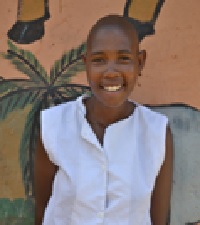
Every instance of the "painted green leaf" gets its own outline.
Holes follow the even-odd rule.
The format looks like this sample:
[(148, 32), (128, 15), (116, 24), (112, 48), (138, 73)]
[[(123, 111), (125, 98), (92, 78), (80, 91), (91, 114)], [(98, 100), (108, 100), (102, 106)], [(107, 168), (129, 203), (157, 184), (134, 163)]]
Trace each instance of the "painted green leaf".
[[(75, 49), (72, 49), (68, 52), (63, 54), (61, 58), (55, 62), (55, 63), (51, 69), (50, 72), (50, 78), (51, 84), (53, 84), (65, 74), (65, 78), (68, 74), (70, 77), (76, 73), (66, 74), (66, 72), (72, 65), (76, 66), (76, 64), (80, 66), (80, 61), (82, 57), (86, 50), (86, 45), (87, 44), (83, 43)], [(60, 81), (57, 82), (60, 83)]]
[[(34, 203), (32, 199), (16, 199), (12, 200), (7, 198), (1, 198), (0, 201), (0, 224), (3, 225), (3, 224), (8, 225), (15, 225), (19, 224), (20, 225), (24, 224), (25, 225), (29, 225), (34, 224)], [(31, 223), (24, 223), (26, 222), (33, 222)]]
[(70, 65), (68, 69), (64, 71), (63, 71), (62, 75), (58, 77), (55, 83), (55, 85), (59, 85), (61, 84), (68, 83), (70, 82), (70, 78), (73, 76), (77, 75), (78, 71), (79, 72), (85, 71), (85, 65), (83, 61), (81, 60), (78, 61), (74, 64)]
[(13, 90), (19, 87), (13, 82), (8, 80), (3, 80), (3, 78), (0, 82), (0, 96), (4, 93), (11, 91), (9, 90)]
[(44, 68), (40, 63), (36, 57), (29, 51), (21, 49), (21, 53), (25, 60), (29, 61), (31, 65), (32, 65), (36, 68), (34, 69), (38, 72), (38, 76), (40, 73), (40, 78), (42, 77), (43, 79), (41, 80), (47, 81), (45, 82), (49, 81), (49, 77), (48, 77), (47, 73)]
[(11, 60), (11, 61), (13, 65), (15, 65), (16, 68), (24, 74), (25, 74), (36, 84), (41, 85), (43, 86), (44, 84), (45, 86), (44, 81), (42, 81), (40, 77), (36, 75), (35, 71), (32, 70), (30, 66), (22, 61), (18, 58), (16, 58), (16, 57)]
[(63, 84), (63, 85), (58, 87), (57, 89), (56, 87), (56, 93), (60, 95), (58, 96), (61, 96), (67, 100), (68, 99), (74, 99), (81, 95), (85, 93), (90, 93), (90, 88), (86, 86), (75, 84)]
[(8, 59), (11, 60), (11, 61), (20, 72), (24, 73), (29, 76), (30, 79), (35, 82), (39, 82), (39, 81), (46, 85), (49, 83), (49, 79), (47, 74), (45, 70), (34, 55), (29, 51), (21, 49), (20, 49), (16, 46), (9, 40), (8, 41), (8, 46), (9, 48), (7, 54), (4, 54), (3, 57)]
[(43, 105), (42, 100), (40, 100), (35, 103), (27, 116), (26, 121), (21, 139), (19, 153), (20, 151), (20, 162), (22, 173), (22, 178), (24, 183), (25, 191), (27, 197), (32, 197), (34, 196), (33, 183), (33, 167), (34, 157), (39, 131), (39, 124), (40, 112), (42, 109)]
[(17, 47), (17, 46), (12, 43), (13, 42), (8, 39), (8, 46), (9, 50), (11, 50), (16, 53), (18, 54), (20, 51)]
[(44, 90), (40, 89), (31, 88), (29, 89), (21, 89), (7, 93), (7, 94), (0, 97), (0, 120), (5, 119), (8, 114), (9, 113), (17, 109), (22, 109), (29, 104), (32, 104), (39, 99), (43, 91)]

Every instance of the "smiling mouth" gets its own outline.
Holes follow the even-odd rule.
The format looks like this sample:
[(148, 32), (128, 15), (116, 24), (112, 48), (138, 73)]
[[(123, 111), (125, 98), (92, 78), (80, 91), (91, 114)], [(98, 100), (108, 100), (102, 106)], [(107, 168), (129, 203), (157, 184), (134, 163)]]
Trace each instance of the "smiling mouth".
[(103, 89), (110, 92), (115, 92), (120, 90), (123, 86), (122, 85), (119, 85), (115, 86), (103, 86)]

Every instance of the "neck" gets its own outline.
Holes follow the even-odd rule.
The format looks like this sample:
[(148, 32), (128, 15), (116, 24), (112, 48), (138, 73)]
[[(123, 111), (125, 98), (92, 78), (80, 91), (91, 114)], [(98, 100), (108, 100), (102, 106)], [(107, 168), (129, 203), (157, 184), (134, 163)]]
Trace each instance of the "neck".
[(134, 109), (134, 105), (130, 102), (128, 100), (121, 105), (117, 107), (109, 107), (104, 105), (100, 102), (94, 97), (94, 96), (86, 100), (86, 106), (87, 112), (86, 116), (89, 122), (96, 123), (100, 124), (101, 126), (106, 127), (113, 123), (114, 123), (122, 119), (126, 118), (131, 115)]

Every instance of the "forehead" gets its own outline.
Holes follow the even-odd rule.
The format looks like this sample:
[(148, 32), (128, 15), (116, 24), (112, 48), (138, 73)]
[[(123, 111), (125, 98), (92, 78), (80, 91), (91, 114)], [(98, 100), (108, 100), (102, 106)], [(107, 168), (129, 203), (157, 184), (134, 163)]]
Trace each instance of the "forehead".
[(136, 36), (134, 35), (134, 31), (129, 31), (131, 30), (126, 29), (126, 27), (122, 28), (118, 26), (110, 25), (106, 25), (94, 31), (89, 40), (88, 47), (90, 51), (94, 51), (113, 50), (128, 50), (130, 51), (138, 49), (138, 44)]

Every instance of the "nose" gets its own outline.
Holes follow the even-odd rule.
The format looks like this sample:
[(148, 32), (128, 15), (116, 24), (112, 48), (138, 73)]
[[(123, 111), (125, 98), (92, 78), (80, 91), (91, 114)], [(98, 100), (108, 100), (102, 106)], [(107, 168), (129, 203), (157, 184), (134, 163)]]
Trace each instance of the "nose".
[(111, 62), (107, 64), (107, 67), (105, 71), (104, 72), (104, 76), (107, 77), (113, 77), (111, 78), (116, 77), (120, 76), (120, 74), (118, 70), (117, 71), (117, 67), (115, 63), (116, 62)]

